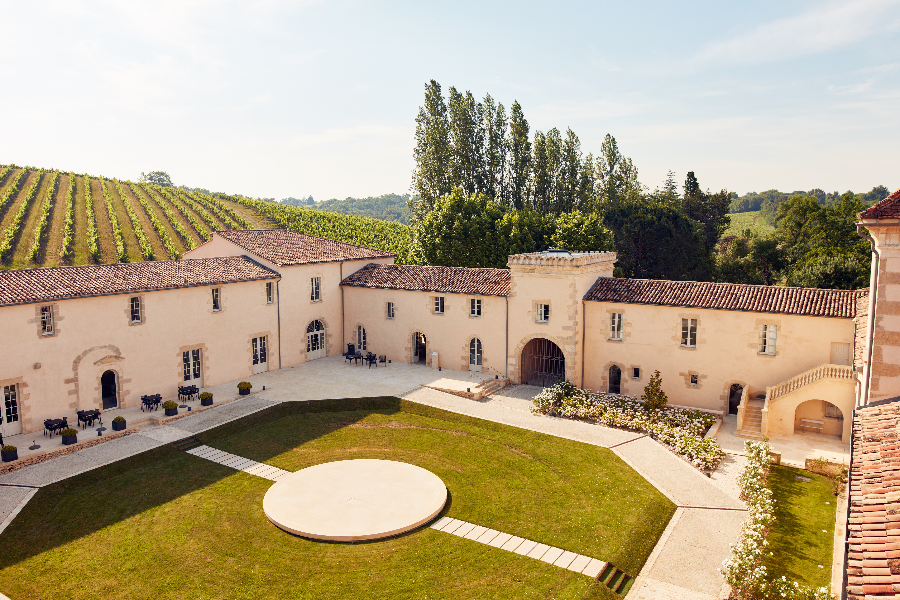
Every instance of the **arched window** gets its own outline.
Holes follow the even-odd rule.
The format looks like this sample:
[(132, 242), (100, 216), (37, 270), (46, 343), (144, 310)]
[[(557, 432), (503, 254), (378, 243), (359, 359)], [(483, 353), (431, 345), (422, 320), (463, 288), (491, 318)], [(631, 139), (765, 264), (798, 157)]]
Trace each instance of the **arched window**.
[(482, 369), (482, 344), (479, 338), (474, 338), (470, 341), (469, 354), (469, 370), (480, 372)]
[(315, 320), (308, 325), (307, 332), (307, 360), (311, 360), (319, 358), (324, 358), (326, 355), (326, 341), (325, 328), (323, 324), (320, 320)]
[(619, 394), (621, 387), (621, 370), (617, 365), (612, 365), (609, 369), (609, 376), (608, 393), (615, 394)]
[(367, 351), (366, 331), (363, 326), (359, 325), (357, 328), (357, 351)]

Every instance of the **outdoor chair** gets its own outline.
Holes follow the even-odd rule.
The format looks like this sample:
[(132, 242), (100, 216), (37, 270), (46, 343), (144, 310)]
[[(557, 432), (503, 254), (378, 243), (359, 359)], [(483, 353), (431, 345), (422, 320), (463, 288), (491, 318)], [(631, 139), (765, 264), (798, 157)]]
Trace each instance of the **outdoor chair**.
[(355, 345), (347, 343), (347, 351), (343, 355), (346, 361), (351, 362), (354, 360), (356, 353)]
[(377, 357), (374, 353), (368, 352), (364, 359), (367, 364), (368, 362), (368, 367), (371, 368), (374, 363), (377, 368)]
[(378, 359), (378, 362), (384, 364), (386, 367), (387, 362), (386, 355), (380, 355)]

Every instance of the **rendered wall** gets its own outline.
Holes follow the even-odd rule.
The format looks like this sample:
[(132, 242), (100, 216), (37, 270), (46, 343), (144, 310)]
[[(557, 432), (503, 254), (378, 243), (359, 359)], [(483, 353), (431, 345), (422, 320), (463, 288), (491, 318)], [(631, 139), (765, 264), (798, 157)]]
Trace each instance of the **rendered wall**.
[[(469, 343), (475, 336), (481, 340), (483, 355), (483, 372), (502, 376), (506, 375), (505, 365), (506, 299), (502, 297), (375, 289), (344, 286), (345, 312), (345, 343), (356, 343), (357, 325), (365, 327), (369, 351), (386, 357), (394, 362), (412, 363), (413, 335), (418, 331), (426, 336), (427, 364), (431, 365), (431, 352), (439, 352), (439, 364), (443, 369), (469, 370)], [(470, 302), (472, 298), (482, 299), (482, 317), (470, 317)], [(445, 296), (445, 314), (433, 314), (434, 296)], [(386, 302), (394, 302), (394, 319), (387, 319)]]
[[(727, 412), (729, 391), (732, 384), (763, 390), (819, 365), (831, 362), (831, 342), (854, 343), (854, 324), (852, 319), (843, 319), (615, 303), (586, 302), (586, 355), (584, 388), (607, 391), (609, 367), (614, 364), (622, 370), (621, 393), (639, 397), (654, 371), (659, 369), (670, 404)], [(759, 328), (764, 324), (777, 326), (776, 356), (758, 353)], [(698, 319), (697, 348), (687, 348), (680, 345), (682, 318)], [(612, 312), (623, 313), (624, 332), (622, 341), (609, 340), (610, 316)], [(695, 388), (689, 383), (692, 373), (698, 376), (698, 384)], [(639, 381), (632, 377), (634, 366), (641, 369)]]
[[(67, 416), (73, 424), (76, 410), (101, 407), (100, 377), (107, 369), (116, 372), (119, 407), (139, 406), (141, 395), (158, 393), (165, 397), (175, 396), (182, 381), (182, 351), (198, 348), (202, 349), (203, 387), (213, 386), (252, 374), (251, 338), (268, 336), (268, 369), (277, 369), (277, 304), (266, 304), (265, 281), (250, 282), (141, 293), (144, 319), (141, 324), (130, 324), (130, 294), (66, 300), (54, 302), (55, 336), (41, 336), (40, 328), (40, 304), (0, 307), (0, 329), (6, 339), (16, 342), (0, 345), (0, 385), (19, 384), (20, 417), (23, 433), (43, 431), (43, 419)], [(220, 287), (222, 311), (213, 313), (211, 287)]]
[[(845, 443), (851, 443), (852, 412), (855, 406), (855, 381), (849, 380), (822, 379), (795, 391), (770, 403), (768, 407), (768, 429), (762, 433), (766, 435), (790, 435), (799, 430), (800, 419), (811, 419), (825, 422), (822, 434), (840, 436)], [(832, 403), (841, 410), (844, 419), (825, 417), (823, 401)]]

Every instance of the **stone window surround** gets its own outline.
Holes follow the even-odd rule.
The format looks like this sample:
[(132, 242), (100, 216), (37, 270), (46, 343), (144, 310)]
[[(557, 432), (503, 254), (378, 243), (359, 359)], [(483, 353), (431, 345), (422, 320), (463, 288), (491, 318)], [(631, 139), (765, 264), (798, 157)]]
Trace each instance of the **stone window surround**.
[[(470, 346), (473, 339), (477, 339), (481, 341), (482, 355), (482, 363), (481, 365), (483, 373), (490, 365), (485, 350), (485, 344), (483, 338), (478, 334), (472, 334), (466, 338), (461, 359), (462, 366), (461, 370), (466, 371), (469, 369), (470, 361)], [(426, 347), (427, 345), (427, 337), (426, 339)]]
[[(627, 337), (630, 337), (630, 332), (626, 333), (626, 324), (630, 330), (630, 322), (627, 322), (625, 318), (625, 313), (620, 309), (607, 309), (606, 312), (607, 334), (606, 339), (610, 342), (615, 342), (617, 343), (624, 342)], [(621, 315), (621, 321), (619, 333), (619, 337), (615, 338), (611, 337), (612, 321), (612, 315)]]
[[(248, 376), (253, 376), (253, 358), (252, 341), (256, 338), (266, 338), (266, 359), (267, 371), (273, 370), (269, 367), (272, 363), (273, 349), (272, 339), (273, 338), (271, 330), (267, 331), (252, 333), (247, 337), (247, 352), (249, 368), (248, 369)], [(206, 365), (205, 350), (201, 349), (201, 365), (203, 381), (205, 382), (207, 367)]]
[[(55, 337), (60, 334), (59, 324), (62, 319), (60, 316), (59, 305), (58, 303), (45, 304), (35, 304), (35, 318), (33, 321), (36, 325), (38, 337), (42, 339)], [(44, 333), (42, 324), (43, 322), (41, 309), (45, 307), (49, 307), (52, 321), (52, 330)]]
[(391, 299), (386, 299), (384, 305), (385, 309), (384, 313), (385, 319), (389, 320), (393, 320), (395, 318), (396, 310), (395, 302)]
[[(537, 324), (544, 325), (548, 325), (551, 321), (553, 314), (551, 307), (551, 301), (547, 299), (545, 300), (534, 300), (532, 304), (533, 306), (532, 312), (534, 321)], [(547, 311), (546, 320), (540, 320), (541, 315), (540, 311), (540, 306), (547, 306)]]
[(276, 287), (275, 282), (269, 281), (265, 282), (264, 289), (265, 302), (267, 305), (276, 304)]
[[(629, 370), (631, 374), (630, 379), (636, 381), (640, 381), (643, 375), (640, 366), (634, 365), (630, 365)], [(637, 375), (635, 375), (635, 370), (637, 370)]]
[(328, 325), (328, 322), (324, 316), (319, 315), (311, 317), (303, 329), (302, 346), (302, 353), (305, 361), (306, 360), (308, 337), (307, 339), (308, 334), (307, 330), (310, 324), (316, 321), (321, 322), (323, 326), (325, 335), (325, 349), (326, 357), (331, 355), (335, 342), (333, 338), (334, 337), (333, 328)]
[[(470, 296), (467, 303), (468, 313), (469, 318), (480, 318), (483, 316), (484, 302), (482, 298), (478, 297)], [(472, 307), (476, 302), (477, 309), (477, 314), (473, 314)]]
[[(318, 272), (310, 276), (310, 303), (320, 303), (323, 301), (322, 282), (323, 277), (321, 273)], [(314, 296), (314, 291), (316, 292)]]
[[(147, 319), (146, 314), (146, 303), (144, 294), (140, 294), (136, 295), (128, 295), (128, 303), (125, 312), (129, 326), (136, 326), (145, 324)], [(133, 321), (131, 313), (131, 301), (134, 297), (139, 299), (140, 321)]]
[[(31, 427), (26, 427), (26, 418), (30, 407), (27, 401), (31, 395), (27, 391), (28, 385), (23, 377), (17, 377), (0, 380), (0, 395), (2, 395), (2, 388), (8, 386), (16, 386), (19, 422), (23, 433), (27, 433), (31, 431)], [(5, 423), (5, 404), (0, 407), (3, 412), (3, 420)]]
[[(764, 359), (774, 359), (784, 352), (784, 344), (782, 323), (781, 319), (763, 318), (756, 318), (754, 324), (754, 330), (748, 336), (750, 339), (748, 346), (757, 357)], [(763, 353), (759, 352), (759, 338), (760, 330), (762, 325), (773, 325), (777, 327), (776, 346), (776, 354)]]
[[(680, 372), (679, 374), (683, 379), (686, 388), (695, 390), (703, 388), (703, 380), (707, 379), (709, 375), (704, 375), (694, 370), (690, 370), (686, 372)], [(692, 376), (696, 377), (697, 383), (692, 385), (691, 381)]]
[[(678, 313), (675, 324), (676, 330), (672, 340), (677, 344), (679, 349), (687, 351), (696, 351), (706, 344), (707, 340), (703, 334), (703, 321), (699, 313)], [(696, 320), (696, 346), (681, 345), (681, 338), (683, 323), (683, 319), (692, 319)]]
[[(211, 286), (208, 288), (209, 292), (208, 297), (208, 312), (217, 314), (224, 312), (226, 305), (226, 295), (225, 290), (227, 286), (220, 285), (218, 286)], [(219, 308), (216, 310), (213, 306), (213, 290), (218, 290), (218, 304)]]
[[(437, 315), (442, 315), (446, 314), (446, 296), (442, 295), (438, 296), (430, 296), (432, 310), (432, 314)], [(438, 311), (439, 306), (441, 310)]]
[[(201, 352), (201, 387), (204, 387), (208, 379), (209, 367), (209, 354), (208, 346), (204, 343), (200, 344), (194, 344), (178, 348), (177, 355), (177, 381), (179, 386), (184, 384), (184, 371), (183, 352), (199, 349)], [(248, 337), (248, 347), (250, 342)]]

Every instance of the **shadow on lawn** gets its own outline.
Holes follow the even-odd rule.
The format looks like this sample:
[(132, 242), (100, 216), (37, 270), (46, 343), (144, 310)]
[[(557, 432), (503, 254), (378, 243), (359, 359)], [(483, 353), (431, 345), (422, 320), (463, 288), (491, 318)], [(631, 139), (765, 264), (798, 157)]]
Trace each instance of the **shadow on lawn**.
[[(81, 474), (41, 488), (0, 537), (0, 569), (4, 568), (166, 504), (181, 497), (209, 486), (236, 473), (233, 469), (189, 455), (166, 445)], [(392, 414), (400, 411), (400, 400), (392, 397), (329, 400), (283, 403), (193, 436), (205, 444), (212, 444), (216, 441), (293, 415), (315, 413), (347, 413), (357, 411), (356, 415), (347, 414), (341, 426), (349, 425), (372, 413)], [(307, 427), (293, 431), (292, 446), (296, 447), (335, 430), (331, 428)], [(197, 461), (202, 461), (204, 468), (197, 468)], [(115, 485), (107, 485), (111, 479), (116, 479)]]

